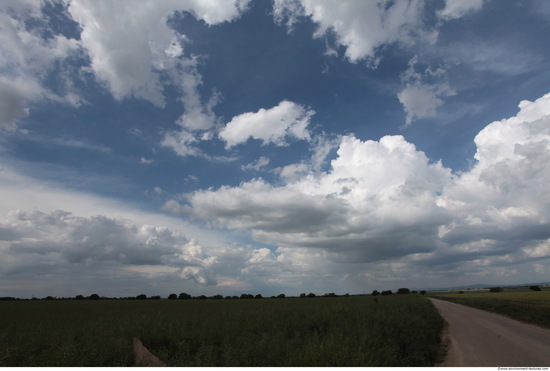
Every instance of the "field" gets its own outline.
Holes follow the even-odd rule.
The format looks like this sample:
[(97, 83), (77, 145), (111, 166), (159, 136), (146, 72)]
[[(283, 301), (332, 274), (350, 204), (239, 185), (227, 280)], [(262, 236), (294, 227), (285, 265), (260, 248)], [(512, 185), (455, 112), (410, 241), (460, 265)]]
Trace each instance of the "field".
[(497, 292), (491, 293), (487, 290), (467, 291), (462, 294), (457, 292), (435, 293), (430, 293), (431, 297), (442, 299), (501, 314), (523, 321), (550, 328), (550, 289), (545, 288), (541, 291), (532, 291), (526, 288), (522, 287), (520, 288), (504, 288), (504, 292)]
[(134, 300), (111, 300), (83, 301), (69, 300), (0, 302), (0, 366), (133, 366), (132, 337), (138, 337), (150, 351), (170, 366), (431, 366), (440, 358), (439, 342), (443, 321), (429, 300), (423, 296), (411, 294), (382, 297), (294, 298), (277, 299), (171, 300), (142, 301)]

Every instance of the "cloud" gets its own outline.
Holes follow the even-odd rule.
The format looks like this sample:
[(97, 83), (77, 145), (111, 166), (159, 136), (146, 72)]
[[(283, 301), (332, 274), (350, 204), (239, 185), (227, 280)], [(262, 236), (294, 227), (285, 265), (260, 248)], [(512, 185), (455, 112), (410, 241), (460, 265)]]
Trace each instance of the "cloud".
[(291, 27), (301, 18), (310, 18), (318, 27), (313, 36), (320, 37), (328, 33), (334, 33), (339, 44), (346, 47), (345, 55), (353, 63), (366, 59), (374, 68), (379, 61), (376, 50), (383, 45), (395, 42), (410, 44), (415, 37), (430, 38), (430, 31), (426, 31), (421, 21), (421, 17), (424, 4), (416, 1), (387, 3), (366, 1), (333, 1), (319, 2), (307, 0), (299, 1), (274, 1), (274, 21), (279, 24), (286, 23), (287, 27)]
[(406, 84), (402, 91), (398, 93), (397, 97), (403, 106), (407, 115), (406, 118), (406, 126), (410, 125), (414, 119), (434, 117), (438, 108), (444, 104), (444, 98), (457, 94), (450, 88), (447, 78), (445, 69), (441, 67), (434, 69), (428, 67), (423, 72), (419, 72), (415, 69), (418, 62), (418, 57), (414, 56), (408, 63), (408, 69), (401, 74), (401, 80)]
[[(41, 1), (23, 1), (21, 2), (7, 2), (0, 4), (0, 52), (3, 56), (0, 60), (0, 65), (3, 75), (0, 79), (0, 128), (11, 131), (16, 130), (18, 120), (29, 115), (30, 111), (29, 107), (31, 103), (46, 99), (76, 106), (81, 105), (81, 100), (72, 90), (71, 84), (65, 80), (65, 73), (60, 69), (58, 81), (62, 88), (57, 92), (45, 87), (45, 81), (49, 72), (55, 71), (57, 62), (63, 66), (66, 59), (80, 53), (80, 46), (77, 40), (53, 32), (50, 25), (43, 19)], [(52, 32), (53, 36), (49, 38), (43, 38), (41, 33)]]
[(203, 219), (214, 221), (217, 225), (233, 229), (248, 229), (257, 241), (277, 246), (296, 247), (319, 247), (348, 258), (366, 262), (433, 249), (435, 245), (429, 240), (437, 234), (438, 223), (446, 217), (443, 212), (436, 204), (436, 194), (450, 176), (450, 171), (442, 167), (440, 163), (431, 164), (424, 154), (415, 150), (414, 146), (399, 136), (386, 136), (378, 142), (371, 141), (363, 142), (352, 136), (342, 137), (338, 152), (338, 157), (331, 162), (331, 170), (327, 173), (308, 173), (283, 186), (273, 186), (259, 179), (243, 183), (237, 187), (222, 187), (217, 190), (207, 190), (197, 191), (188, 196), (189, 206), (186, 211)]
[(184, 50), (179, 43), (185, 38), (168, 27), (167, 20), (177, 11), (189, 11), (198, 19), (204, 20), (209, 26), (238, 18), (246, 6), (247, 1), (214, 2), (176, 1), (164, 1), (160, 3), (153, 1), (143, 1), (138, 7), (131, 1), (121, 1), (92, 3), (83, 1), (71, 1), (68, 9), (72, 17), (81, 27), (81, 40), (91, 59), (91, 67), (97, 78), (105, 83), (115, 98), (120, 100), (129, 97), (145, 99), (160, 107), (165, 105), (160, 72), (175, 67), (177, 60)]
[(261, 157), (251, 163), (241, 166), (242, 171), (250, 170), (259, 171), (264, 167), (268, 165), (270, 161), (268, 157), (263, 156), (259, 156)]
[[(283, 0), (273, 0), (273, 16), (276, 24), (286, 26), (290, 33), (298, 21), (308, 18), (318, 26), (313, 37), (321, 37), (327, 35), (334, 35), (338, 44), (346, 47), (345, 56), (353, 63), (365, 60), (369, 66), (376, 68), (381, 59), (377, 52), (385, 45), (395, 43), (407, 46), (412, 46), (419, 42), (424, 43), (432, 43), (436, 41), (438, 33), (437, 29), (439, 25), (432, 25), (428, 23), (426, 13), (432, 11), (424, 1), (367, 1), (355, 0), (333, 1), (295, 0), (291, 1)], [(441, 22), (461, 17), (481, 9), (482, 0), (459, 1), (447, 0), (444, 8), (437, 13)]]
[(460, 18), (472, 13), (481, 9), (483, 5), (483, 0), (446, 0), (444, 9), (439, 10), (437, 14), (441, 19), (446, 20), (450, 20)]
[[(326, 171), (315, 170), (310, 162), (295, 163), (279, 170), (283, 184), (274, 186), (261, 179), (244, 182), (237, 186), (223, 186), (216, 190), (199, 190), (187, 195), (187, 202), (184, 206), (173, 200), (174, 211), (183, 212), (210, 222), (213, 227), (249, 231), (256, 241), (290, 251), (322, 251), (330, 266), (353, 262), (366, 264), (370, 267), (373, 262), (384, 261), (403, 274), (414, 275), (414, 270), (429, 266), (435, 276), (447, 271), (458, 276), (465, 271), (477, 276), (483, 271), (498, 274), (503, 266), (525, 263), (549, 258), (550, 226), (550, 193), (547, 188), (550, 171), (550, 93), (533, 102), (523, 101), (516, 116), (489, 124), (474, 138), (477, 149), (474, 166), (468, 171), (454, 174), (439, 162), (432, 162), (401, 136), (386, 136), (377, 141), (362, 141), (350, 135), (341, 137), (336, 156)], [(275, 254), (278, 261), (281, 252)]]
[(452, 212), (457, 219), (442, 231), (442, 240), (454, 243), (469, 243), (479, 240), (490, 240), (512, 252), (532, 244), (538, 244), (550, 238), (550, 214), (548, 206), (550, 202), (550, 192), (545, 185), (549, 181), (550, 139), (550, 93), (533, 102), (523, 101), (519, 105), (520, 111), (516, 116), (491, 123), (478, 133), (474, 140), (477, 147), (475, 157), (477, 161), (470, 171), (460, 175), (452, 185), (445, 188), (439, 203)]
[(262, 140), (263, 146), (272, 143), (279, 146), (287, 145), (286, 138), (288, 137), (305, 140), (310, 140), (310, 134), (307, 128), (311, 118), (315, 112), (295, 103), (283, 99), (277, 106), (267, 109), (261, 109), (255, 113), (251, 112), (244, 113), (234, 117), (219, 133), (219, 137), (226, 142), (226, 148), (230, 148), (237, 145), (245, 142), (250, 138)]

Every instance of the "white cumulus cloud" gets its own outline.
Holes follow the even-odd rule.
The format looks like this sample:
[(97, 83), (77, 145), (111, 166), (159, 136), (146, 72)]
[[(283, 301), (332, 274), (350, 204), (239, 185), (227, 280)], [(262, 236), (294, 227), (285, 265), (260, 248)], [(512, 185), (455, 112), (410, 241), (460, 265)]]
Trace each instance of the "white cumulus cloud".
[(264, 146), (271, 143), (280, 146), (285, 145), (287, 136), (288, 137), (304, 140), (310, 140), (310, 134), (307, 128), (311, 118), (315, 112), (295, 103), (283, 99), (277, 106), (267, 109), (262, 108), (256, 112), (249, 112), (241, 114), (232, 118), (219, 133), (219, 137), (226, 142), (226, 147), (229, 148), (245, 142), (250, 138), (262, 140)]

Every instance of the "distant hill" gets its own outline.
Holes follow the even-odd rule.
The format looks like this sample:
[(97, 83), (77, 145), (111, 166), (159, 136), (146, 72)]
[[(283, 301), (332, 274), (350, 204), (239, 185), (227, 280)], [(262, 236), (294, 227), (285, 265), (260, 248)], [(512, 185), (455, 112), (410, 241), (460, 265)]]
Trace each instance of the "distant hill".
[(480, 289), (494, 287), (510, 287), (533, 286), (531, 285), (545, 286), (550, 285), (550, 282), (537, 282), (535, 283), (531, 283), (511, 284), (507, 285), (497, 284), (486, 284), (482, 283), (467, 285), (448, 287), (440, 287), (434, 288), (432, 287), (428, 288), (424, 288), (424, 290), (431, 291), (442, 291), (453, 290), (476, 289)]

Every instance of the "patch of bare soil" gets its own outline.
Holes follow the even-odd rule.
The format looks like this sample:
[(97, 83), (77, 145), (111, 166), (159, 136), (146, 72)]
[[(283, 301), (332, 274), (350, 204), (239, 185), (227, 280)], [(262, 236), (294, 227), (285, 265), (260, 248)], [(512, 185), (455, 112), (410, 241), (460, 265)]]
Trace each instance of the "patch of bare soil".
[(133, 338), (134, 362), (135, 366), (158, 367), (165, 367), (166, 364), (150, 352), (142, 343), (138, 338)]

